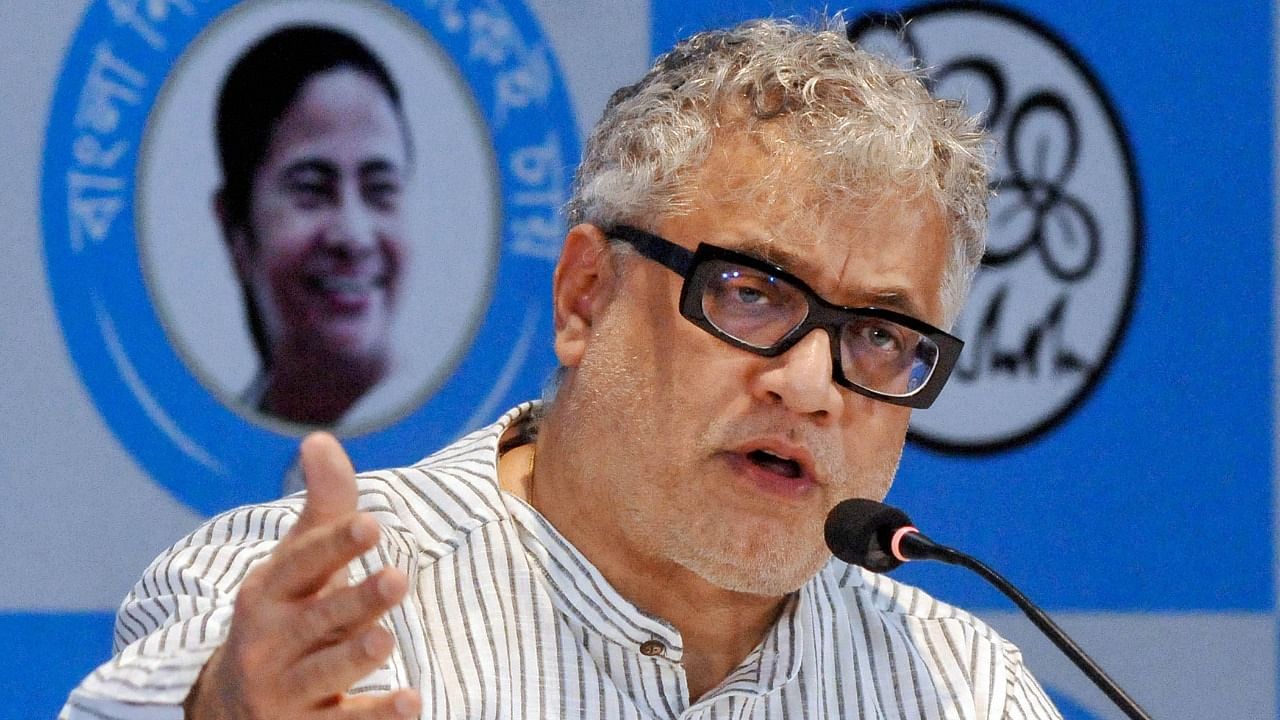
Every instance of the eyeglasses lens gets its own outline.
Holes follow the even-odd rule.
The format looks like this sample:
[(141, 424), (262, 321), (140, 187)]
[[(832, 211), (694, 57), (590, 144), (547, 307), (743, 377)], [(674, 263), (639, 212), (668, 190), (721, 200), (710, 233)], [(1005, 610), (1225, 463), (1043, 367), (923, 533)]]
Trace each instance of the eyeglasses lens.
[(923, 386), (930, 376), (938, 358), (938, 349), (933, 341), (917, 332), (891, 321), (875, 318), (863, 317), (854, 319), (843, 326), (841, 336), (841, 361), (846, 378), (855, 384), (887, 395), (906, 396), (913, 394)]
[[(721, 332), (751, 347), (765, 349), (773, 347), (806, 319), (810, 306), (807, 293), (785, 280), (758, 269), (720, 260), (709, 260), (697, 272), (702, 285), (702, 311), (707, 320)], [(892, 321), (855, 314), (843, 324), (839, 338), (842, 369), (847, 380), (866, 389), (892, 396), (909, 396), (919, 390), (929, 379), (939, 355), (937, 345), (926, 336)]]
[(702, 302), (705, 317), (721, 331), (753, 347), (767, 348), (772, 346), (805, 319), (808, 312), (808, 303), (803, 294), (791, 284), (756, 269), (717, 260), (707, 263)]

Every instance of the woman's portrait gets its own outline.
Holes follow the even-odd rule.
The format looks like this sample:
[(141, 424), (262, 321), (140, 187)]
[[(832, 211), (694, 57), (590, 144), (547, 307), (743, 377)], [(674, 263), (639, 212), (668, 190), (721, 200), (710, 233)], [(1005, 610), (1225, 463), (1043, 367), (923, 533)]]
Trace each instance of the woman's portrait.
[(222, 88), (217, 105), (217, 146), (224, 181), (214, 197), (214, 207), (243, 295), (244, 309), (262, 369), (242, 399), (261, 413), (302, 425), (338, 424), (349, 409), (391, 371), (390, 327), (399, 304), (404, 266), (410, 259), (403, 218), (404, 187), (412, 180), (412, 147), (397, 85), (382, 62), (358, 41), (341, 31), (315, 26), (289, 26), (270, 34), (248, 50), (234, 65)]
[(321, 426), (346, 436), (374, 431), (410, 414), (449, 375), (470, 344), (491, 298), (501, 242), (496, 160), (470, 85), (423, 27), (388, 6), (332, 0), (274, 1), (238, 4), (198, 37), (164, 83), (140, 150), (137, 202), (140, 252), (153, 302), (171, 345), (203, 386), (248, 422), (293, 435)]

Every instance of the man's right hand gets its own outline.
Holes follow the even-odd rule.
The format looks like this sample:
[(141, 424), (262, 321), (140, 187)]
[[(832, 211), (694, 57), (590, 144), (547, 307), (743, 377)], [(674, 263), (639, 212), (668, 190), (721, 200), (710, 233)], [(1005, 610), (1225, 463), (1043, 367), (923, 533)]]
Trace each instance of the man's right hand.
[(377, 544), (380, 530), (373, 516), (356, 511), (358, 494), (352, 465), (337, 440), (327, 433), (312, 433), (301, 444), (301, 458), (307, 489), (304, 508), (298, 521), (266, 561), (246, 576), (238, 592), (228, 637), (209, 660), (183, 706), (187, 717), (199, 720), (272, 720), (279, 718), (416, 718), (422, 701), (414, 689), (401, 690), (390, 694), (349, 696), (345, 690), (378, 667), (394, 649), (392, 634), (377, 624), (379, 618), (405, 596), (408, 579), (396, 568), (384, 568), (359, 584), (348, 585), (346, 564)]

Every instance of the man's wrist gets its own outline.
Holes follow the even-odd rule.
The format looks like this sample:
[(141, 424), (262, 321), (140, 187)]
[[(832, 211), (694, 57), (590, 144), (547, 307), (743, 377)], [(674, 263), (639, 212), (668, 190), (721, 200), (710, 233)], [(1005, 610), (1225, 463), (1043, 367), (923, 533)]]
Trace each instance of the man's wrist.
[(220, 662), (224, 647), (220, 645), (208, 659), (198, 674), (182, 704), (184, 719), (189, 720), (218, 720), (218, 716), (208, 708), (207, 693), (202, 691), (207, 676), (209, 676), (216, 664)]

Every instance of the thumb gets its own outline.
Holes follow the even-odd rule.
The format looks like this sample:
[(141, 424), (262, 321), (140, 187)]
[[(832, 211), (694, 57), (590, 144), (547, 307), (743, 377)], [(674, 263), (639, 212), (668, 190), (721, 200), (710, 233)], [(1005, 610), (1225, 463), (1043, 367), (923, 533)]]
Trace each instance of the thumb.
[(306, 436), (300, 445), (301, 462), (306, 488), (305, 504), (297, 525), (298, 530), (310, 529), (344, 517), (356, 511), (358, 495), (353, 466), (337, 439), (327, 432), (313, 432)]

